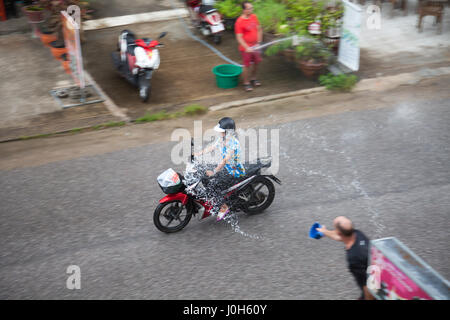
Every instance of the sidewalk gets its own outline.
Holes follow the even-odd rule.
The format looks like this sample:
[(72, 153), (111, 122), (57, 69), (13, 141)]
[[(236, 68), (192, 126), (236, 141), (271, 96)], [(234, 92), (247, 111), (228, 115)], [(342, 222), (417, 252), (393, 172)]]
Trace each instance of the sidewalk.
[[(224, 90), (215, 87), (211, 68), (222, 61), (206, 48), (186, 36), (177, 19), (165, 22), (143, 23), (129, 27), (144, 33), (158, 34), (165, 25), (170, 27), (171, 37), (164, 41), (169, 44), (164, 49), (160, 71), (155, 74), (155, 92), (159, 93), (147, 104), (138, 103), (137, 91), (115, 75), (106, 53), (114, 49), (115, 43), (104, 40), (102, 46), (98, 46), (104, 35), (115, 37), (114, 29), (95, 30), (87, 33), (88, 42), (84, 45), (85, 67), (106, 94), (112, 98), (112, 104), (117, 104), (117, 109), (127, 113), (132, 119), (149, 112), (155, 112), (164, 109), (170, 111), (191, 103), (199, 103), (207, 107), (212, 107), (251, 97), (264, 100), (263, 96), (273, 95), (270, 100), (281, 98), (285, 94), (307, 88), (317, 87), (318, 83), (305, 79), (300, 72), (284, 62), (281, 57), (266, 58), (262, 65), (264, 86), (247, 96), (240, 88)], [(104, 103), (71, 108), (63, 110), (49, 93), (50, 89), (72, 84), (71, 79), (63, 70), (59, 62), (52, 57), (49, 49), (43, 46), (38, 39), (32, 39), (29, 30), (25, 33), (17, 31), (0, 37), (0, 95), (2, 99), (0, 106), (0, 141), (64, 131), (112, 122), (123, 121), (122, 117), (113, 114), (110, 107)], [(362, 79), (377, 79), (365, 83), (365, 90), (377, 90), (375, 83), (388, 83), (384, 77), (400, 74), (417, 75), (418, 71), (437, 75), (442, 75), (442, 67), (450, 67), (450, 7), (445, 9), (442, 34), (438, 35), (430, 17), (425, 17), (424, 32), (418, 33), (416, 28), (417, 16), (414, 12), (415, 4), (411, 2), (407, 17), (397, 10), (390, 19), (390, 3), (383, 3), (381, 30), (367, 30), (364, 24), (362, 28), (360, 69), (356, 74)], [(238, 58), (231, 34), (218, 49), (233, 58)], [(7, 29), (2, 21), (0, 31)], [(166, 9), (170, 6), (165, 3), (162, 9)], [(193, 83), (201, 89), (192, 87)]]

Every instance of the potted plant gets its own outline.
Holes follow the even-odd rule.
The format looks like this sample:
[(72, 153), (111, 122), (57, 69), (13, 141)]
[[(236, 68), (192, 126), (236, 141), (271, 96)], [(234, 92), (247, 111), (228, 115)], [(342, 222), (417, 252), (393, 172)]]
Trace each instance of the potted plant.
[(54, 41), (58, 40), (58, 36), (53, 29), (49, 29), (45, 26), (42, 26), (40, 29), (39, 35), (42, 42), (45, 46), (50, 46), (50, 43)]
[[(88, 14), (88, 7), (89, 3), (87, 1), (71, 0), (61, 0), (57, 1), (51, 0), (39, 0), (38, 2), (40, 6), (44, 8), (51, 13), (46, 22), (47, 28), (49, 31), (53, 31), (57, 36), (58, 40), (63, 40), (62, 23), (61, 15), (61, 11), (67, 10), (70, 5), (77, 5), (81, 10), (80, 14), (82, 21), (91, 18)], [(83, 40), (82, 24), (80, 27), (80, 36), (82, 42)]]
[(44, 14), (46, 9), (38, 4), (32, 4), (30, 5), (24, 6), (23, 9), (24, 14), (27, 18), (29, 23), (38, 23), (43, 22), (45, 18)]
[(218, 10), (221, 15), (223, 16), (226, 28), (230, 30), (234, 30), (234, 25), (236, 20), (239, 16), (241, 14), (242, 10), (240, 3), (239, 4), (237, 0), (223, 0), (225, 1), (220, 1), (215, 3), (214, 7)]
[(297, 67), (303, 72), (305, 76), (311, 78), (317, 75), (327, 64), (332, 55), (330, 51), (322, 42), (317, 39), (313, 38), (308, 38), (310, 39), (303, 40), (296, 48)]
[(61, 63), (64, 69), (67, 74), (71, 74), (71, 62), (68, 57), (67, 53), (65, 53), (61, 55)]
[[(294, 62), (295, 60), (295, 48), (293, 48), (291, 39), (287, 39), (289, 40), (281, 41), (279, 42), (270, 46), (266, 49), (265, 54), (268, 56), (280, 55), (284, 55), (288, 61)], [(291, 52), (292, 54), (290, 55), (286, 54), (286, 52)], [(289, 59), (290, 56), (293, 59)]]

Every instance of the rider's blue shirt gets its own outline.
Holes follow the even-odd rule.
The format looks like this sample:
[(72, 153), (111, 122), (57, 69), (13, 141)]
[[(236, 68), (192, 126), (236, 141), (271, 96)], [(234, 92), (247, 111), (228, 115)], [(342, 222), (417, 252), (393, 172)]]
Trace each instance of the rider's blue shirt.
[(225, 159), (227, 155), (231, 153), (231, 158), (226, 162), (225, 167), (229, 174), (236, 178), (245, 176), (245, 169), (241, 162), (241, 150), (240, 143), (238, 139), (232, 136), (231, 136), (226, 139), (225, 143), (222, 138), (217, 140), (217, 144), (221, 151), (222, 159)]

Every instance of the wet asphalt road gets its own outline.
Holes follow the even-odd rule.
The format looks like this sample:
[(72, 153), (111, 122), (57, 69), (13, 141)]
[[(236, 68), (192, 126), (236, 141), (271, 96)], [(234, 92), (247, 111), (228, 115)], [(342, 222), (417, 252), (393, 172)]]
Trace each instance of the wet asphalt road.
[[(308, 229), (316, 220), (330, 227), (332, 219), (340, 214), (350, 217), (358, 228), (372, 238), (395, 236), (445, 277), (450, 278), (449, 240), (450, 214), (450, 117), (448, 100), (404, 102), (388, 108), (347, 113), (293, 122), (270, 128), (280, 128), (280, 170), (277, 175), (284, 183), (276, 188), (274, 204), (264, 213), (256, 216), (239, 215), (239, 224), (242, 231), (260, 238), (254, 239), (232, 231), (230, 225), (210, 219), (200, 222), (194, 219), (181, 233), (167, 235), (160, 232), (152, 224), (152, 213), (162, 195), (155, 178), (170, 165), (170, 150), (174, 144), (166, 143), (48, 164), (38, 167), (0, 172), (1, 203), (0, 226), (1, 255), (0, 262), (0, 299), (7, 299), (271, 299), (354, 299), (360, 294), (347, 268), (342, 244), (327, 239), (315, 240), (307, 238)], [(67, 270), (68, 265), (78, 265), (81, 269), (81, 290), (66, 290)]]

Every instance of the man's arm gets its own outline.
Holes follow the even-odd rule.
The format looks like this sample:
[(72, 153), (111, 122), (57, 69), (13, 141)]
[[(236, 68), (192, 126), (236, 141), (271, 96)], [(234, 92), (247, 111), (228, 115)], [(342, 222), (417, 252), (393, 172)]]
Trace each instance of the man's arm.
[(237, 33), (236, 36), (236, 38), (239, 44), (243, 47), (244, 47), (244, 48), (246, 52), (249, 52), (254, 51), (247, 45), (248, 44), (244, 41), (243, 36), (241, 33)]
[(263, 30), (260, 24), (258, 24), (258, 43), (262, 43), (263, 37)]
[(209, 153), (213, 151), (215, 147), (215, 144), (212, 144), (210, 145), (203, 150), (199, 152), (195, 153), (194, 154), (195, 157), (197, 157), (203, 154), (205, 154)]
[(321, 228), (316, 228), (317, 231), (321, 232), (326, 236), (336, 241), (342, 241), (342, 238), (337, 234), (336, 230), (329, 230), (324, 226)]
[(226, 164), (231, 158), (232, 156), (232, 152), (231, 152), (227, 154), (227, 155), (217, 167), (212, 171), (209, 170), (205, 173), (209, 176), (212, 176), (222, 170), (223, 168)]

